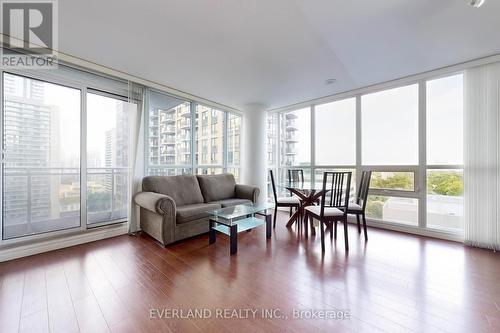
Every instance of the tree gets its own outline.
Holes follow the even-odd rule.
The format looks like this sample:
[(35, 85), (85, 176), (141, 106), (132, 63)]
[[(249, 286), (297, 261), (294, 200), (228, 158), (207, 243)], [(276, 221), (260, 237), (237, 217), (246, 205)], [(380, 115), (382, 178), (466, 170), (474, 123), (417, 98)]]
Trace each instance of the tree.
[(371, 187), (373, 188), (392, 189), (413, 190), (414, 185), (413, 178), (411, 174), (412, 173), (402, 172), (400, 173), (395, 173), (390, 176), (386, 178), (382, 178), (381, 174), (377, 173), (374, 174), (371, 180)]
[(433, 194), (443, 195), (450, 196), (459, 196), (463, 195), (463, 176), (459, 172), (449, 171), (431, 171), (428, 173), (427, 184), (427, 189), (428, 193)]

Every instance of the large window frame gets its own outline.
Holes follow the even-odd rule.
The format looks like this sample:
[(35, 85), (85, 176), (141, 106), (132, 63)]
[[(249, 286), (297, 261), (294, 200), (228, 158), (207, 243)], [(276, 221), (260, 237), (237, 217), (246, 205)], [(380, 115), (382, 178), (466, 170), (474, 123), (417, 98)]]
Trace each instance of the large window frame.
[[(87, 93), (97, 93), (102, 95), (124, 100), (136, 102), (138, 106), (138, 111), (141, 106), (142, 100), (128, 96), (112, 83), (120, 81), (114, 78), (104, 76), (100, 77), (98, 74), (90, 72), (82, 72), (77, 68), (73, 68), (72, 66), (60, 65), (75, 75), (74, 79), (67, 74), (59, 74), (58, 72), (44, 71), (37, 71), (17, 69), (8, 69), (0, 70), (0, 101), (3, 101), (3, 80), (4, 73), (6, 73), (48, 83), (75, 89), (80, 90), (80, 165), (79, 169), (80, 175), (80, 225), (76, 227), (33, 234), (8, 239), (4, 239), (3, 228), (0, 228), (0, 245), (22, 244), (57, 236), (62, 236), (87, 232), (93, 229), (108, 227), (123, 226), (128, 222), (128, 218), (123, 218), (95, 223), (88, 223), (87, 208), (87, 136)], [(3, 119), (0, 119), (0, 138), (3, 138)], [(3, 182), (0, 181), (0, 196), (3, 195)], [(3, 163), (0, 163), (0, 171), (3, 176), (4, 168)], [(0, 224), (3, 223), (2, 218), (2, 214), (0, 214)], [(3, 102), (1, 106), (3, 113)], [(3, 208), (0, 203), (0, 210)]]
[[(147, 97), (145, 101), (144, 124), (144, 142), (145, 146), (144, 163), (145, 174), (147, 175), (149, 169), (161, 169), (190, 170), (189, 174), (197, 174), (197, 169), (219, 169), (223, 172), (227, 172), (231, 169), (237, 168), (240, 169), (240, 165), (233, 165), (228, 162), (227, 154), (228, 150), (228, 139), (227, 141), (228, 132), (229, 116), (232, 115), (243, 117), (241, 113), (220, 110), (192, 100), (184, 99), (174, 95), (151, 88), (146, 88), (147, 92), (152, 92), (161, 94), (190, 103), (190, 114), (191, 128), (190, 132), (191, 154), (191, 159), (189, 164), (155, 165), (150, 164), (148, 144), (148, 140), (150, 127), (148, 114), (149, 106), (149, 102)], [(223, 113), (222, 121), (223, 121), (222, 157), (222, 163), (210, 164), (210, 157), (207, 153), (207, 163), (198, 163), (195, 158), (196, 152), (196, 144), (197, 140), (196, 135), (196, 114), (198, 105), (205, 106), (210, 109), (218, 111)], [(207, 132), (208, 138), (207, 145), (211, 145), (211, 139), (212, 129), (207, 127)], [(201, 131), (204, 123), (203, 115), (205, 112), (208, 117), (208, 111), (202, 111), (202, 119), (199, 119), (200, 125), (199, 131)], [(240, 153), (241, 151), (241, 140), (240, 142)], [(222, 119), (217, 119), (218, 123)], [(201, 151), (199, 158), (201, 160)]]
[[(368, 170), (376, 172), (412, 172), (414, 176), (414, 191), (370, 188), (369, 195), (417, 199), (418, 203), (417, 225), (411, 225), (390, 221), (385, 221), (371, 218), (367, 218), (370, 224), (385, 228), (398, 230), (412, 233), (429, 235), (442, 238), (460, 240), (463, 236), (463, 231), (436, 229), (427, 225), (427, 171), (433, 169), (444, 169), (459, 170), (463, 169), (463, 165), (427, 165), (427, 123), (426, 119), (427, 111), (427, 82), (438, 79), (463, 74), (464, 70), (458, 70), (443, 73), (439, 75), (426, 75), (412, 80), (396, 81), (389, 84), (383, 84), (349, 93), (306, 103), (293, 107), (270, 111), (268, 115), (277, 115), (275, 126), (279, 131), (281, 118), (279, 114), (290, 112), (308, 107), (310, 108), (311, 124), (310, 134), (311, 142), (311, 163), (307, 165), (286, 165), (280, 160), (282, 147), (280, 143), (276, 144), (276, 149), (273, 153), (276, 164), (267, 167), (273, 170), (278, 182), (285, 181), (286, 174), (285, 170), (289, 168), (302, 168), (306, 172), (311, 174), (311, 182), (319, 183), (322, 179), (315, 179), (316, 169), (354, 169), (356, 175), (360, 175), (363, 171)], [(362, 96), (369, 94), (412, 85), (418, 85), (418, 163), (414, 165), (362, 165)], [(316, 164), (315, 123), (315, 107), (319, 105), (355, 98), (356, 102), (356, 165), (324, 165)], [(355, 177), (356, 185), (356, 192), (359, 187), (360, 177)], [(282, 134), (278, 132), (277, 138)]]

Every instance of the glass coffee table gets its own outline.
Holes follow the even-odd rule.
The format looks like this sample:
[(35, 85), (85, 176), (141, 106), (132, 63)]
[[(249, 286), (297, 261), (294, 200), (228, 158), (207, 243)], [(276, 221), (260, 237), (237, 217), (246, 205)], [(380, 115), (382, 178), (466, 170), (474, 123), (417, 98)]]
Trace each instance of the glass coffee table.
[[(244, 231), (248, 231), (265, 224), (266, 226), (266, 238), (271, 239), (271, 213), (267, 213), (268, 209), (274, 208), (274, 205), (265, 204), (261, 205), (253, 204), (246, 204), (223, 208), (208, 211), (209, 217), (209, 244), (215, 243), (216, 239), (216, 233), (219, 232), (228, 235), (230, 238), (230, 255), (237, 253), (237, 234)], [(261, 219), (254, 216), (259, 215), (264, 216), (265, 219)]]

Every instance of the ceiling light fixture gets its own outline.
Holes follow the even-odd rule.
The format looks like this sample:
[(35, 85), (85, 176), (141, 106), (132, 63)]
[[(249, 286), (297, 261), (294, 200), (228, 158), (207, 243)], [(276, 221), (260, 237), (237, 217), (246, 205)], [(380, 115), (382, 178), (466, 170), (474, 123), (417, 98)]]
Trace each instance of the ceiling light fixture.
[(337, 82), (337, 80), (333, 78), (332, 78), (325, 80), (325, 85), (329, 85), (333, 84)]
[(478, 8), (482, 6), (485, 2), (487, 0), (466, 0), (469, 5), (473, 7)]

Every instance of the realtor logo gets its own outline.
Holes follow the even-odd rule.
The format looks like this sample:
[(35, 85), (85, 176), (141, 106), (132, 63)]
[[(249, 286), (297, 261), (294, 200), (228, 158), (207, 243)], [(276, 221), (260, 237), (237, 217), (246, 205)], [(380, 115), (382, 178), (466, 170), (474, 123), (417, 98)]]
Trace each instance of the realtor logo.
[(54, 67), (55, 64), (51, 64), (55, 59), (54, 50), (57, 50), (57, 0), (9, 1), (1, 1), (2, 34), (3, 38), (2, 59), (2, 67), (20, 67), (41, 68)]

